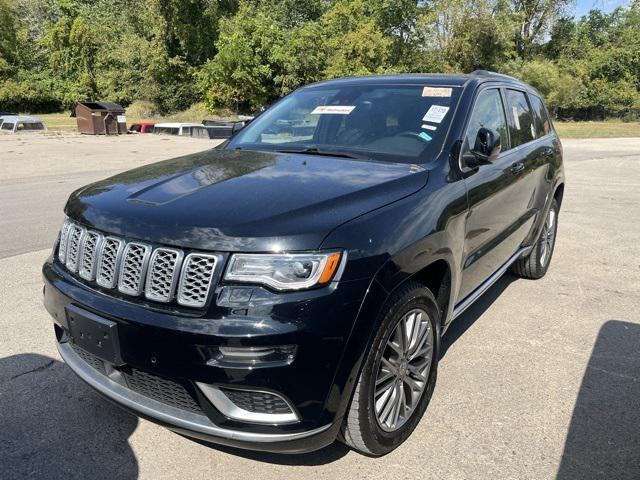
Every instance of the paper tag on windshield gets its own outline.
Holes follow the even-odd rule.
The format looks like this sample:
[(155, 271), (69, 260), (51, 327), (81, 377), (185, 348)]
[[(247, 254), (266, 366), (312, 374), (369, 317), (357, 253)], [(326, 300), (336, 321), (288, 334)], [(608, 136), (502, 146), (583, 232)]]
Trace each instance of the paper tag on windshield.
[(317, 106), (310, 114), (333, 114), (348, 115), (354, 110), (355, 106), (347, 106), (332, 105), (328, 106)]
[(435, 123), (441, 123), (441, 122), (447, 113), (449, 109), (449, 107), (437, 105), (432, 105), (425, 115), (422, 119), (423, 121)]
[(440, 87), (424, 87), (422, 93), (422, 97), (450, 97), (452, 93), (452, 88)]
[(422, 129), (430, 130), (434, 131), (438, 128), (432, 125), (424, 124), (422, 125)]

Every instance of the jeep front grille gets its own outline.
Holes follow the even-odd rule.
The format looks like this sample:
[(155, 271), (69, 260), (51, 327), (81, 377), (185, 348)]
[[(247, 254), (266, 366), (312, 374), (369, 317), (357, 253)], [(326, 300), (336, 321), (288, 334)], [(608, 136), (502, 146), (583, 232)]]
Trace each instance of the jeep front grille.
[(151, 257), (145, 289), (145, 295), (147, 298), (161, 302), (170, 302), (178, 277), (183, 256), (183, 252), (174, 249), (162, 248), (157, 248)]
[(65, 264), (66, 260), (66, 254), (68, 242), (69, 231), (71, 226), (71, 221), (65, 220), (61, 229), (60, 236), (59, 250), (58, 257), (61, 263)]
[(127, 242), (123, 239), (87, 229), (73, 222), (66, 220), (61, 230), (58, 255), (59, 260), (71, 273), (76, 273), (84, 280), (96, 283), (105, 289), (116, 289), (125, 295), (136, 296), (144, 295), (149, 300), (166, 303), (176, 300), (179, 304), (190, 307), (200, 308), (206, 305), (219, 258), (218, 256), (204, 253), (190, 253), (185, 257), (184, 252), (178, 249), (163, 247), (154, 248), (152, 245), (135, 241)]
[(77, 225), (71, 225), (69, 229), (68, 238), (67, 243), (68, 243), (65, 257), (66, 259), (66, 267), (73, 272), (77, 272), (81, 246), (85, 230), (81, 227)]
[(94, 280), (96, 271), (97, 261), (97, 254), (101, 246), (103, 239), (103, 235), (94, 231), (87, 231), (85, 235), (84, 242), (81, 254), (81, 259), (79, 269), (79, 275), (86, 280)]
[(145, 244), (134, 242), (127, 244), (124, 250), (119, 276), (118, 287), (120, 292), (131, 295), (138, 295), (141, 293), (145, 274), (151, 250), (150, 246)]
[(99, 254), (98, 261), (99, 263), (97, 277), (97, 283), (106, 288), (113, 288), (116, 286), (117, 278), (117, 272), (125, 242), (117, 238), (111, 237), (107, 237), (104, 242)]
[(212, 255), (198, 254), (189, 254), (184, 262), (184, 266), (180, 280), (178, 298), (178, 303), (188, 306), (197, 307), (202, 307), (206, 302), (208, 293), (215, 269), (216, 257)]

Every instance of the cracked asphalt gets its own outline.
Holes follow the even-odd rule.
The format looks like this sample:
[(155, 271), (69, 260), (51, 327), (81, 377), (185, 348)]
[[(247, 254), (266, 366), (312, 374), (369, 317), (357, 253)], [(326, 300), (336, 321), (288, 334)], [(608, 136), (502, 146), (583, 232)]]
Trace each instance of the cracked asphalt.
[(63, 203), (72, 189), (130, 167), (208, 148), (211, 144), (199, 140), (133, 136), (116, 138), (68, 136), (64, 137), (0, 138), (0, 395), (0, 479), (116, 478), (120, 479), (223, 478), (298, 479), (302, 478), (485, 479), (640, 479), (640, 187), (640, 139), (564, 140), (567, 186), (560, 216), (557, 246), (548, 276), (539, 281), (525, 281), (507, 274), (452, 326), (443, 340), (445, 346), (433, 400), (416, 431), (404, 445), (382, 459), (366, 458), (337, 443), (319, 452), (298, 456), (281, 456), (202, 445), (125, 412), (98, 396), (63, 364), (56, 351), (51, 321), (41, 304), (40, 266), (48, 255), (61, 220)]

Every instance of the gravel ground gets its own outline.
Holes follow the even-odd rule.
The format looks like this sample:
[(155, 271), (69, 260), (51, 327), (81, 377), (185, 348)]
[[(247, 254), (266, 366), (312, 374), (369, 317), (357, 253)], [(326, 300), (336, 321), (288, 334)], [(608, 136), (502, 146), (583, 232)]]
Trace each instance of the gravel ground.
[(190, 139), (147, 137), (79, 137), (0, 139), (0, 289), (0, 478), (258, 478), (263, 479), (336, 478), (435, 479), (492, 478), (533, 479), (640, 478), (640, 158), (640, 139), (613, 139), (564, 141), (568, 185), (559, 221), (558, 242), (549, 274), (541, 281), (527, 281), (506, 275), (452, 326), (444, 339), (445, 349), (432, 402), (416, 431), (404, 445), (380, 460), (364, 457), (337, 444), (315, 453), (299, 456), (282, 456), (201, 445), (115, 408), (83, 384), (61, 361), (56, 351), (50, 319), (41, 304), (40, 266), (48, 254), (61, 218), (61, 209), (69, 192), (82, 184), (139, 164), (209, 148), (212, 144)]

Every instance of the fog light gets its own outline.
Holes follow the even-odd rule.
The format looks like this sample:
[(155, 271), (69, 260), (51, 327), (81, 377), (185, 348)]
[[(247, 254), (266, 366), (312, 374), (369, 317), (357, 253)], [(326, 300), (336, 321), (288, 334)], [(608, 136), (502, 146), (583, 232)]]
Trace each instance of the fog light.
[(227, 368), (233, 368), (248, 369), (274, 367), (290, 365), (294, 360), (297, 346), (293, 345), (286, 345), (282, 346), (256, 347), (237, 347), (221, 346), (212, 349), (212, 358), (206, 363), (209, 365)]

